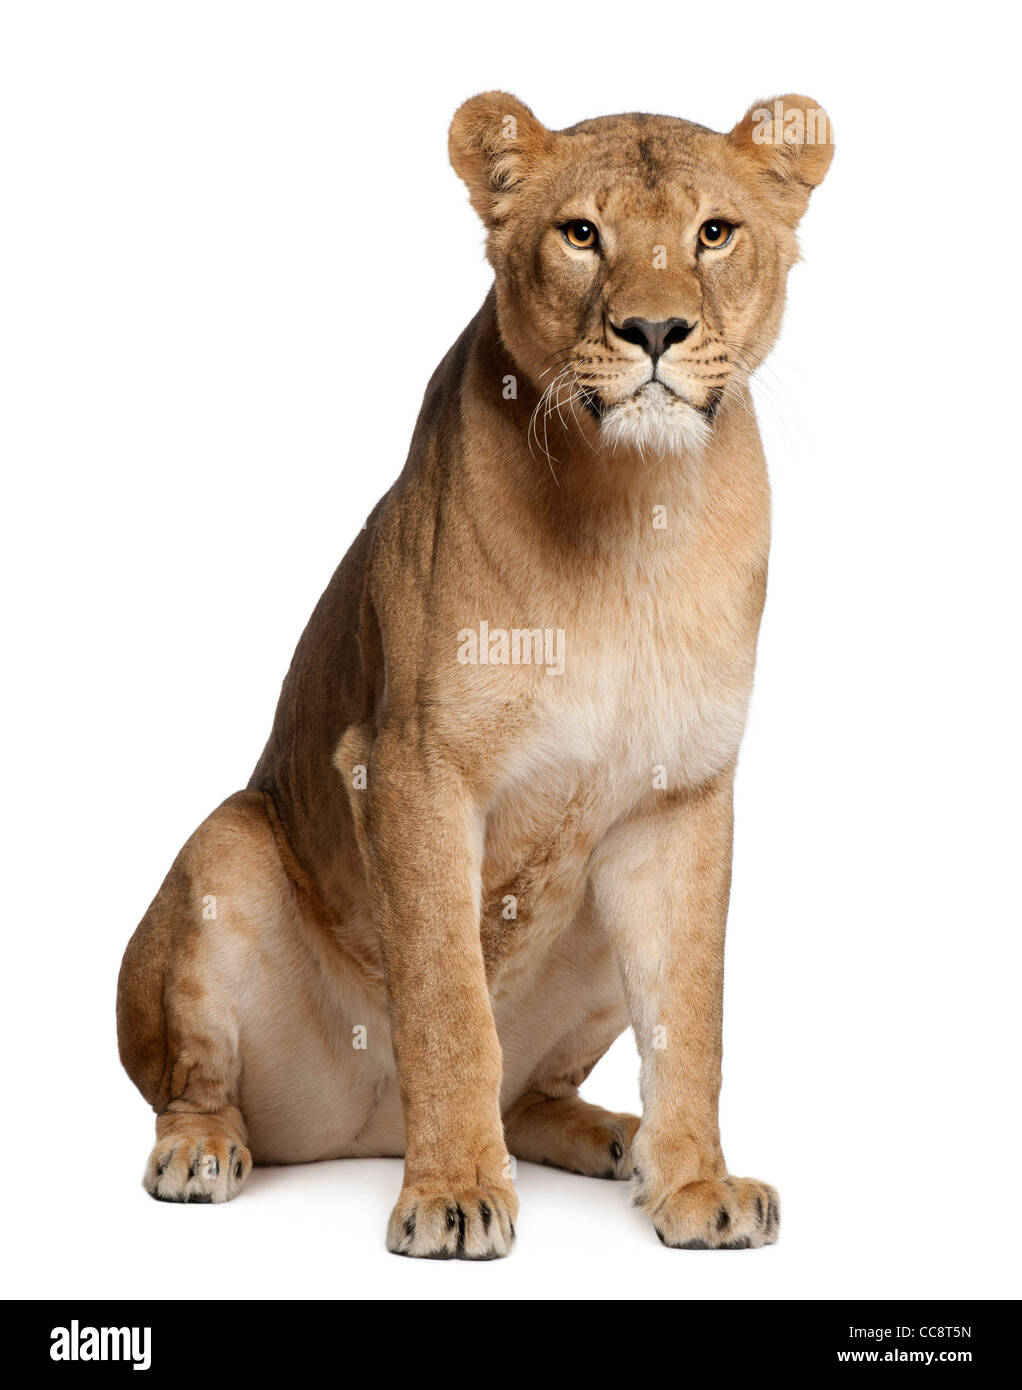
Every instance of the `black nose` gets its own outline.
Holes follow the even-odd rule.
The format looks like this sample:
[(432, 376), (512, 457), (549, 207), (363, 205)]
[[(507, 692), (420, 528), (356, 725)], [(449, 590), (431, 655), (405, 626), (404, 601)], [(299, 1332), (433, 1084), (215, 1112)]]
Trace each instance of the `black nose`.
[(630, 316), (620, 326), (611, 323), (614, 332), (624, 339), (641, 347), (650, 354), (654, 362), (670, 347), (683, 341), (692, 332), (695, 324), (681, 318), (677, 318), (656, 322)]

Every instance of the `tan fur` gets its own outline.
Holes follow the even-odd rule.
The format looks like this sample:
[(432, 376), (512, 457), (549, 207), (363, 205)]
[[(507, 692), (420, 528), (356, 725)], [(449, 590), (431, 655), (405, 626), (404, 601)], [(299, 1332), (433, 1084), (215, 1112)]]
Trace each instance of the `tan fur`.
[[(118, 996), (123, 1064), (160, 1117), (145, 1186), (161, 1199), (221, 1201), (236, 1195), (251, 1165), (353, 1155), (405, 1155), (405, 1181), (387, 1233), (390, 1249), (415, 1256), (493, 1257), (509, 1251), (518, 1207), (507, 1154), (597, 1175), (635, 1178), (637, 1199), (669, 1246), (758, 1246), (776, 1239), (779, 1212), (773, 1188), (728, 1176), (717, 1133), (723, 942), (730, 872), (732, 779), (750, 691), (768, 558), (769, 492), (747, 381), (777, 335), (798, 217), (831, 158), (828, 146), (758, 142), (752, 113), (727, 137), (670, 117), (620, 116), (550, 133), (513, 97), (494, 92), (465, 103), (451, 126), (450, 155), (486, 225), (495, 289), (430, 381), (405, 468), (338, 569), (297, 647), (270, 739), (247, 789), (224, 802), (186, 844), (126, 952)], [(643, 1122), (581, 1102), (577, 1087), (629, 1021), (642, 1054)], [(456, 653), (483, 620), (494, 630), (563, 633), (563, 667), (531, 661), (467, 664)], [(694, 325), (658, 362), (613, 328), (632, 316)], [(698, 228), (710, 217), (740, 223), (726, 249), (699, 251)], [(600, 252), (573, 249), (558, 227), (573, 218), (599, 226)]]

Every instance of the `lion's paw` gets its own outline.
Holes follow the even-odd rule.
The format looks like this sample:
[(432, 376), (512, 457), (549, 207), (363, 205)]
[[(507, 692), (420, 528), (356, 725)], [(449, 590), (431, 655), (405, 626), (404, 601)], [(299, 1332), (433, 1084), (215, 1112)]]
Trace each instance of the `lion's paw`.
[(569, 1134), (573, 1147), (571, 1170), (586, 1176), (610, 1179), (628, 1179), (633, 1174), (632, 1143), (640, 1123), (638, 1117), (627, 1114), (607, 1114), (604, 1122), (596, 1125), (574, 1127)]
[(665, 1246), (683, 1249), (745, 1249), (774, 1244), (778, 1238), (780, 1215), (779, 1198), (775, 1188), (755, 1180), (729, 1177), (722, 1180), (697, 1181), (678, 1188), (658, 1198), (645, 1195), (640, 1187), (636, 1202), (650, 1216), (658, 1237)]
[(150, 1154), (143, 1181), (144, 1188), (157, 1200), (180, 1203), (221, 1203), (233, 1199), (240, 1191), (253, 1165), (248, 1148), (220, 1135), (194, 1137), (167, 1138), (157, 1143)]
[(388, 1227), (387, 1248), (394, 1253), (418, 1258), (488, 1260), (508, 1255), (515, 1235), (514, 1219), (518, 1206), (517, 1198), (511, 1189), (477, 1187), (457, 1192), (429, 1192), (419, 1188), (404, 1188), (392, 1213)]

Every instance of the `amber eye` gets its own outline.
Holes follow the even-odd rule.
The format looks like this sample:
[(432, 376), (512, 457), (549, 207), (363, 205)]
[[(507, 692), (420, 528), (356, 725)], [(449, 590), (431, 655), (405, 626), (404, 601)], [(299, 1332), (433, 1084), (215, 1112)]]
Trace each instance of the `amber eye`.
[(733, 224), (717, 219), (713, 219), (704, 223), (699, 230), (699, 240), (702, 245), (710, 249), (718, 249), (726, 245), (731, 239), (734, 229)]
[(583, 220), (573, 220), (561, 226), (561, 230), (568, 243), (577, 249), (594, 249), (598, 246), (599, 238), (596, 227), (590, 222)]

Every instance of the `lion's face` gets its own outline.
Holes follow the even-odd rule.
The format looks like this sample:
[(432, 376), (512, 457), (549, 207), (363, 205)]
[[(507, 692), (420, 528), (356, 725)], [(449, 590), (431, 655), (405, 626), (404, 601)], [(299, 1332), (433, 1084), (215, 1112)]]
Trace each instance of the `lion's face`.
[(495, 270), (500, 331), (516, 363), (540, 396), (540, 414), (554, 412), (606, 446), (660, 454), (682, 453), (705, 440), (729, 385), (746, 378), (770, 350), (780, 324), (786, 275), (797, 254), (794, 228), (832, 156), (827, 119), (807, 98), (787, 97), (756, 106), (728, 136), (673, 118), (633, 115), (595, 119), (561, 132), (549, 132), (514, 97), (492, 92), (465, 104), (451, 126), (451, 156), (489, 230), (488, 253)]

